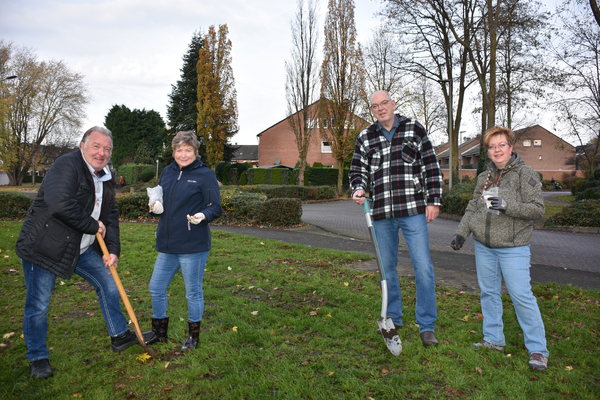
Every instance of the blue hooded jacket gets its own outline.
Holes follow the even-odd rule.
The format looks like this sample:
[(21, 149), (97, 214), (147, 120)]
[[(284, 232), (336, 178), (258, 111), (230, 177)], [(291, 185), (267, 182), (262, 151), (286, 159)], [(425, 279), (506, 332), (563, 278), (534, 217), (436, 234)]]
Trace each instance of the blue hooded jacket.
[[(215, 173), (198, 157), (190, 165), (180, 168), (176, 162), (171, 163), (163, 169), (159, 183), (163, 190), (163, 203), (164, 211), (159, 221), (156, 239), (156, 251), (173, 254), (186, 254), (209, 251), (211, 247), (211, 235), (208, 223), (221, 215), (220, 197), (219, 188)], [(188, 224), (187, 215), (193, 215), (201, 211), (207, 217), (199, 224)]]

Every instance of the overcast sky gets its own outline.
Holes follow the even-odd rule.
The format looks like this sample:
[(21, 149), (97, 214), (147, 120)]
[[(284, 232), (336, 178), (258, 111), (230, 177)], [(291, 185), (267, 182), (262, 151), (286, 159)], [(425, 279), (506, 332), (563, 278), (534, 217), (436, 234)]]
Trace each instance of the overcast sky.
[[(232, 45), (233, 70), (236, 82), (240, 131), (231, 141), (240, 144), (257, 144), (256, 134), (286, 117), (284, 61), (289, 58), (291, 47), (290, 22), (298, 8), (295, 0), (0, 0), (0, 38), (16, 46), (29, 48), (42, 60), (63, 60), (70, 69), (83, 75), (91, 100), (87, 107), (84, 129), (96, 125), (103, 125), (105, 116), (114, 104), (140, 109), (156, 110), (167, 123), (166, 112), (171, 87), (180, 77), (183, 56), (187, 51), (194, 31), (206, 31), (210, 25), (227, 24)], [(355, 18), (359, 41), (364, 43), (370, 40), (378, 21), (374, 14), (381, 5), (377, 0), (356, 0)], [(327, 1), (320, 0), (321, 18), (324, 19)]]

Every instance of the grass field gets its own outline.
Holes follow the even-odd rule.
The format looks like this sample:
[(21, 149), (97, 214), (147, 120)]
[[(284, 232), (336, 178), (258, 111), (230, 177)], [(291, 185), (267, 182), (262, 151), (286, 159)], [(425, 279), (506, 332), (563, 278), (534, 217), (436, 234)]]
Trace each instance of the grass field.
[[(551, 356), (547, 372), (529, 371), (521, 334), (508, 295), (504, 298), (506, 346), (504, 353), (472, 350), (470, 344), (481, 339), (481, 317), (478, 296), (446, 287), (438, 287), (438, 336), (441, 342), (436, 348), (422, 348), (414, 321), (414, 284), (411, 280), (402, 279), (406, 324), (400, 331), (405, 351), (398, 357), (391, 356), (376, 329), (380, 303), (377, 275), (348, 269), (344, 266), (370, 256), (353, 253), (325, 250), (213, 231), (213, 245), (205, 276), (205, 311), (198, 349), (182, 354), (178, 348), (185, 338), (186, 308), (182, 278), (178, 275), (170, 287), (170, 342), (153, 346), (157, 356), (145, 360), (142, 347), (135, 346), (120, 354), (111, 352), (109, 341), (93, 289), (78, 277), (71, 280), (58, 279), (49, 314), (49, 343), (55, 376), (44, 381), (29, 378), (21, 325), (25, 292), (21, 265), (13, 250), (20, 222), (0, 222), (0, 307), (2, 311), (0, 349), (0, 399), (377, 399), (598, 399), (600, 392), (600, 292), (553, 285), (533, 286), (545, 321)], [(154, 224), (122, 224), (122, 253), (119, 271), (143, 330), (148, 330), (152, 306), (147, 287), (154, 260)]]

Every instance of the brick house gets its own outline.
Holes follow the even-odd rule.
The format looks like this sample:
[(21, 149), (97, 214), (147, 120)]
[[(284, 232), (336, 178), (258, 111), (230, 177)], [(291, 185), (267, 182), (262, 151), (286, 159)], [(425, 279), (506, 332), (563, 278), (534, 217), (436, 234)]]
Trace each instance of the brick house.
[[(291, 167), (295, 167), (299, 158), (299, 154), (296, 144), (296, 139), (291, 126), (290, 121), (290, 115), (261, 132), (257, 136), (259, 141), (258, 148), (258, 166), (283, 165)], [(337, 163), (333, 156), (330, 142), (322, 138), (320, 132), (319, 126), (326, 126), (328, 120), (316, 117), (309, 122), (312, 132), (307, 155), (307, 163), (310, 167), (316, 162), (323, 164), (324, 166), (337, 167)], [(309, 113), (316, 116), (319, 100), (309, 106)], [(367, 126), (368, 122), (355, 115), (355, 124), (359, 124)]]
[[(553, 178), (560, 181), (573, 176), (583, 177), (582, 172), (576, 169), (576, 156), (575, 147), (541, 126), (535, 125), (515, 131), (516, 139), (513, 150), (520, 155), (524, 162), (542, 175), (544, 179), (549, 180)], [(480, 135), (460, 144), (459, 149), (460, 168), (459, 175), (475, 177), (479, 161)], [(436, 153), (445, 178), (448, 174), (449, 160), (448, 142), (436, 147)]]
[(241, 163), (249, 163), (254, 166), (258, 166), (258, 145), (236, 145), (232, 146), (237, 148), (233, 153), (232, 162)]

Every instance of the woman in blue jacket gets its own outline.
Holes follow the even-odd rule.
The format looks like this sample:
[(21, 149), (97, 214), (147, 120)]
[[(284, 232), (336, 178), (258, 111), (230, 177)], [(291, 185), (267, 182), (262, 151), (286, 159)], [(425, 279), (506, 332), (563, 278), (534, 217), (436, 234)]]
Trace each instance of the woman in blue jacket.
[[(188, 321), (189, 335), (182, 347), (183, 351), (196, 348), (198, 344), (200, 327), (204, 309), (203, 285), (203, 275), (211, 244), (211, 236), (208, 223), (221, 215), (219, 188), (215, 173), (198, 157), (199, 142), (193, 132), (179, 132), (172, 141), (173, 157), (175, 161), (163, 169), (159, 183), (163, 192), (163, 212), (160, 217), (156, 239), (156, 249), (158, 253), (149, 287), (152, 298), (152, 325), (155, 337), (148, 342), (167, 341), (168, 316), (167, 311), (168, 299), (167, 290), (175, 274), (181, 269), (184, 281), (188, 306)], [(154, 205), (150, 203), (150, 210), (158, 210)]]

